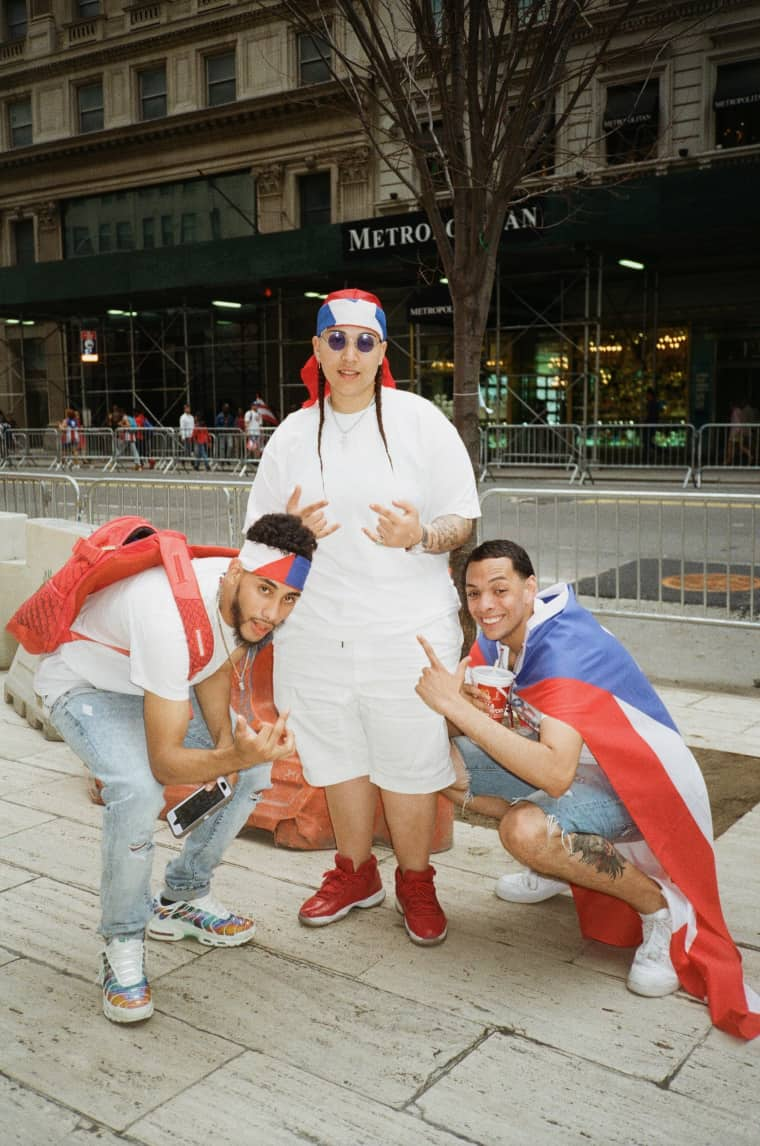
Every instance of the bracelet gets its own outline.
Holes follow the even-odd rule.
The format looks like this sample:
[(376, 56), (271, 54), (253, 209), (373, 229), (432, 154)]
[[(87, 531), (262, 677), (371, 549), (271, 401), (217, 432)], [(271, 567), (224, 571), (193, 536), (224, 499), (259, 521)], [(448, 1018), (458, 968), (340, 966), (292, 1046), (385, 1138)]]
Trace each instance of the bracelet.
[(405, 551), (412, 554), (415, 554), (427, 552), (426, 547), (429, 541), (428, 531), (426, 525), (421, 525), (422, 535), (419, 542), (411, 546), (406, 547)]

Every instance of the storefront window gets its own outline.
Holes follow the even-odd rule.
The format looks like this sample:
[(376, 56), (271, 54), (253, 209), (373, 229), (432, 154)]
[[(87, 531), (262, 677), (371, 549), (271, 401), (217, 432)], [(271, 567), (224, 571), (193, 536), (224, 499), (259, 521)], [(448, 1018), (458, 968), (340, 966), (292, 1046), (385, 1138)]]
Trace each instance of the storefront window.
[(720, 148), (735, 148), (760, 143), (760, 59), (718, 66), (715, 93), (713, 103), (715, 114), (715, 145)]
[(192, 180), (106, 195), (70, 200), (63, 205), (65, 257), (69, 258), (92, 253), (95, 246), (102, 255), (114, 250), (149, 249), (238, 237), (253, 233), (255, 216), (254, 183), (247, 171), (206, 179)]
[(603, 121), (607, 160), (609, 165), (644, 161), (656, 154), (659, 125), (659, 82), (655, 79), (643, 84), (639, 83), (611, 87), (607, 89), (607, 101)]

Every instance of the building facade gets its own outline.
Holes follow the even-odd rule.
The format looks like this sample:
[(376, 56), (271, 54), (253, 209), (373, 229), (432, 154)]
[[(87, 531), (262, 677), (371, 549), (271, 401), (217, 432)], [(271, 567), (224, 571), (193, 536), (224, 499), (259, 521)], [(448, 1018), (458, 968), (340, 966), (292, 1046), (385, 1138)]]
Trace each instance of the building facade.
[[(300, 404), (299, 366), (307, 355), (316, 299), (330, 289), (352, 284), (379, 291), (390, 318), (392, 366), (398, 379), (449, 407), (452, 363), (450, 303), (415, 191), (373, 152), (326, 60), (325, 43), (290, 26), (279, 7), (242, 0), (160, 0), (149, 4), (102, 0), (3, 0), (0, 51), (0, 409), (19, 425), (45, 426), (72, 405), (92, 424), (102, 424), (111, 408), (145, 409), (153, 420), (174, 426), (186, 400), (211, 419), (223, 402), (245, 409), (258, 393), (281, 415)], [(678, 4), (639, 3), (533, 179), (535, 196), (508, 216), (479, 381), (492, 417), (528, 422), (538, 413), (552, 421), (643, 420), (647, 388), (656, 387), (667, 421), (726, 421), (731, 403), (760, 404), (760, 3), (685, 1)], [(568, 67), (588, 49), (588, 36), (578, 36), (568, 51)], [(351, 39), (336, 20), (335, 41), (350, 54)], [(598, 1), (600, 16), (616, 5)]]

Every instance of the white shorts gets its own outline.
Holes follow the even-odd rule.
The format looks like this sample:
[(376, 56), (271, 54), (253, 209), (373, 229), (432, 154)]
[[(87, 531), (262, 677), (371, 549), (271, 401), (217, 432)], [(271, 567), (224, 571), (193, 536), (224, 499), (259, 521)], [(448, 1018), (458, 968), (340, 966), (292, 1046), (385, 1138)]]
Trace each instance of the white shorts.
[(314, 786), (327, 786), (367, 775), (379, 788), (392, 792), (419, 794), (434, 792), (449, 786), (455, 780), (445, 720), (426, 706), (414, 691), (421, 672), (428, 661), (416, 637), (418, 631), (429, 640), (442, 662), (453, 672), (459, 661), (463, 641), (457, 615), (385, 640), (343, 642), (282, 634), (276, 642), (274, 661), (274, 697), (278, 710), (290, 709), (289, 725), (295, 733), (296, 745), (307, 781)]

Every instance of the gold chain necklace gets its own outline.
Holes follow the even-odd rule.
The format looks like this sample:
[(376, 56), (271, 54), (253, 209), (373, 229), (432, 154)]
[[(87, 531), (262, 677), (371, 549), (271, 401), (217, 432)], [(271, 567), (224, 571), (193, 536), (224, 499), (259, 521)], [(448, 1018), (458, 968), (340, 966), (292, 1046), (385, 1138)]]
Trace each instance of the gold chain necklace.
[(369, 405), (360, 413), (358, 418), (355, 419), (348, 428), (344, 430), (339, 423), (336, 411), (333, 408), (332, 403), (330, 403), (329, 408), (336, 428), (341, 436), (341, 446), (345, 449), (348, 444), (348, 437), (364, 418), (369, 411), (375, 404), (374, 397)]
[(225, 623), (221, 613), (220, 603), (221, 597), (221, 583), (217, 595), (217, 599), (216, 603), (222, 640), (227, 657), (237, 682), (239, 691), (242, 695), (245, 689), (245, 677), (247, 672), (249, 656), (251, 651), (250, 646), (247, 649), (243, 664), (243, 669), (242, 673), (238, 672), (237, 666), (232, 659), (232, 655), (227, 642), (225, 634)]

